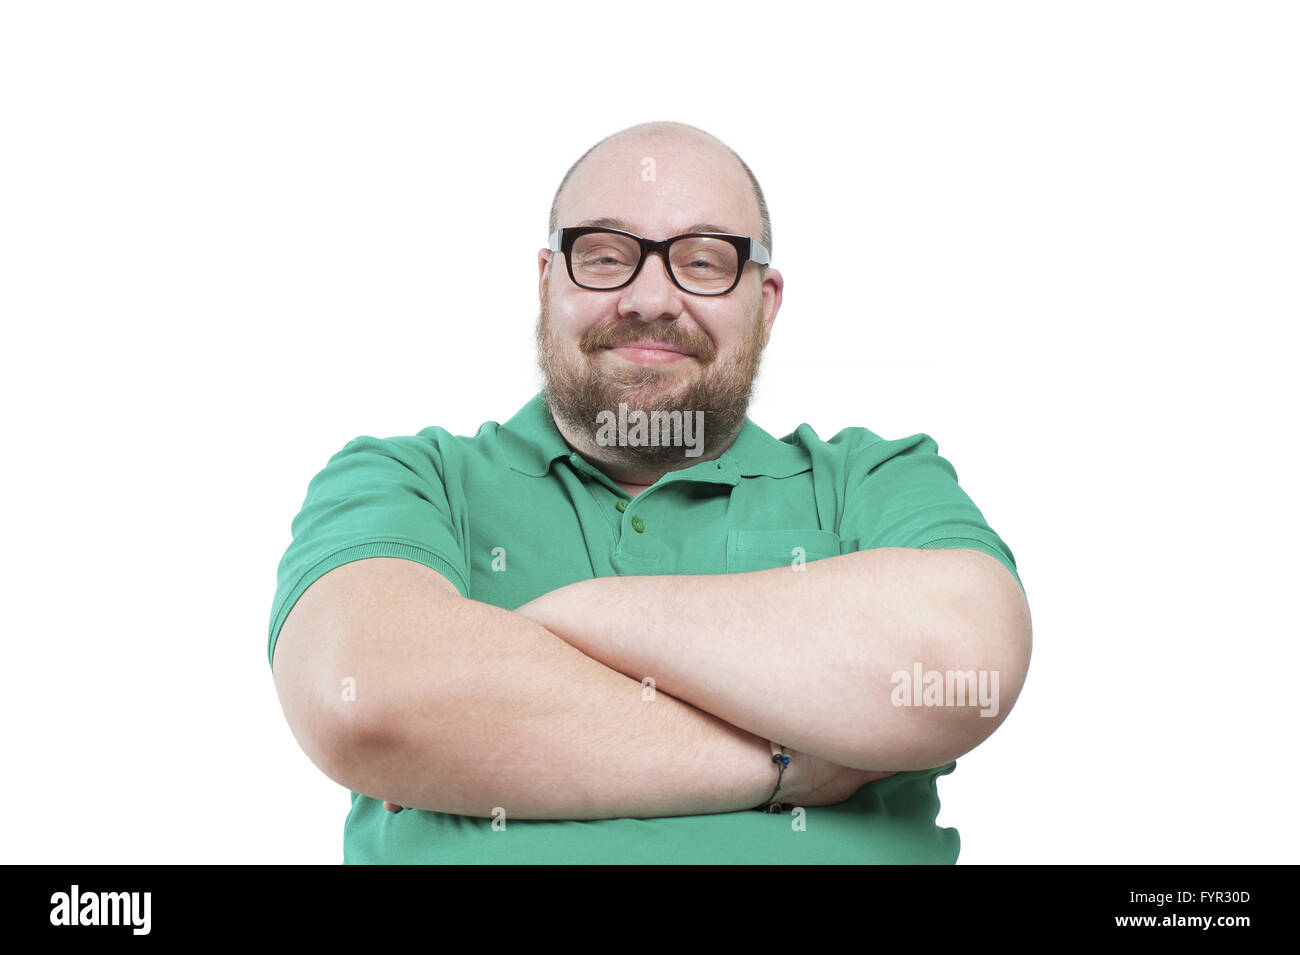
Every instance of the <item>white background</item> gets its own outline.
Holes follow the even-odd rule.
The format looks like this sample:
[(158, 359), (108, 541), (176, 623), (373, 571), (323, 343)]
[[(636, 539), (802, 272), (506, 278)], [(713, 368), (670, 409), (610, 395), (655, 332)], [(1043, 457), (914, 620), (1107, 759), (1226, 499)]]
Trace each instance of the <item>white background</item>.
[(432, 423), (470, 435), (486, 420), (505, 421), (535, 392), (536, 263), (552, 195), (568, 165), (601, 136), (638, 122), (674, 118), (714, 132), (749, 162), (766, 190), (786, 293), (750, 415), (777, 436), (809, 421), (823, 438), (854, 424), (891, 438), (927, 432), (1018, 560), (1036, 625), (1031, 678), (1007, 723), (939, 782), (942, 823), (961, 831), (961, 862), (1293, 862), (1296, 629), (1290, 606), (1296, 540), (1294, 342), (1300, 214), (1296, 7), (1279, 3), (1091, 3), (531, 5), (465, 15), (431, 3), (8, 3), (0, 10), (0, 306), (3, 316), (3, 680), (5, 863), (340, 862), (348, 796), (299, 750), (278, 705), (265, 652), (275, 573), (310, 478), (353, 436), (410, 434)]

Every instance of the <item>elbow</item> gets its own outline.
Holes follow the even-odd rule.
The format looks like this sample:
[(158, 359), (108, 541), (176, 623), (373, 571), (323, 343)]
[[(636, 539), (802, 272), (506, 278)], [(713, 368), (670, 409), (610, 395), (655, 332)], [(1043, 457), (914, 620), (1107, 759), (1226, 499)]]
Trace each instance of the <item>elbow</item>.
[(940, 658), (945, 659), (945, 712), (934, 714), (943, 727), (938, 727), (945, 763), (971, 751), (1001, 726), (1016, 703), (1027, 678), (1032, 650), (1032, 620), (1025, 595), (1011, 573), (997, 560), (981, 552), (971, 552), (980, 558), (980, 573), (971, 576), (973, 585), (965, 592), (965, 631), (974, 637)]
[(336, 706), (327, 724), (327, 748), (318, 766), (332, 779), (352, 791), (366, 794), (387, 791), (384, 770), (393, 766), (396, 761), (393, 756), (399, 745), (399, 738), (394, 728), (395, 722), (386, 714), (360, 707)]
[(944, 765), (974, 750), (1000, 727), (1013, 708), (1024, 680), (1026, 660), (1011, 653), (991, 665), (971, 668), (956, 666), (907, 674), (908, 680), (895, 684), (889, 734), (874, 734), (856, 766), (863, 769), (920, 770)]
[[(992, 556), (970, 550), (969, 573), (964, 576), (967, 585), (956, 588), (950, 608), (955, 612), (946, 633), (937, 633), (927, 640), (910, 670), (897, 670), (891, 675), (891, 733), (887, 741), (877, 732), (874, 739), (876, 768), (903, 771), (941, 766), (975, 749), (1002, 725), (1017, 701), (1027, 677), (1032, 649), (1032, 622), (1023, 591), (1008, 570)], [(880, 760), (881, 745), (890, 751), (887, 765)]]
[(368, 794), (382, 790), (384, 780), (380, 778), (384, 767), (396, 762), (391, 756), (400, 742), (394, 728), (398, 724), (386, 707), (382, 707), (352, 691), (345, 681), (336, 691), (292, 699), (281, 699), (286, 717), (300, 747), (316, 767), (330, 779), (352, 791)]
[(1032, 652), (1032, 618), (1025, 594), (1008, 569), (990, 557), (985, 566), (991, 577), (980, 593), (979, 618), (985, 629), (984, 642), (988, 655), (999, 669), (999, 687), (1002, 697), (999, 708), (1003, 719), (1017, 700), (1027, 678)]

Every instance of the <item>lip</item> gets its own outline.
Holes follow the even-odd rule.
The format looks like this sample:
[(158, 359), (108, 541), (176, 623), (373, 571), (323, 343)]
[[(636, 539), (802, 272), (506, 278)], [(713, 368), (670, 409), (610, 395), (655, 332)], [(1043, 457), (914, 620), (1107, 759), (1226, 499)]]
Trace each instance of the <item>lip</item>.
[(694, 354), (685, 349), (668, 343), (649, 340), (634, 340), (611, 346), (605, 346), (614, 350), (629, 349), (666, 351), (688, 356)]
[(672, 352), (678, 355), (694, 355), (694, 352), (687, 351), (683, 348), (667, 342), (650, 342), (644, 338), (639, 338), (633, 342), (622, 342), (605, 347), (613, 351), (622, 351), (626, 348), (633, 348), (638, 351)]
[(692, 353), (680, 347), (663, 342), (640, 340), (635, 340), (612, 346), (607, 346), (603, 349), (617, 354), (622, 358), (637, 364), (666, 364), (675, 362), (687, 357), (691, 357)]

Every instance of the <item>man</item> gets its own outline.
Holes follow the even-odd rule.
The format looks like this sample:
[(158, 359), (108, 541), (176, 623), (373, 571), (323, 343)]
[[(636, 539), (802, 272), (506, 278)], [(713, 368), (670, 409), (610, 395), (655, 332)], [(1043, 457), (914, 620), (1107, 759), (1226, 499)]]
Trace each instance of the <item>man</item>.
[[(505, 424), (486, 423), (472, 439), (431, 427), (414, 436), (349, 442), (312, 481), (280, 568), (268, 649), (284, 712), (302, 748), (325, 773), (354, 792), (344, 838), (344, 862), (955, 862), (957, 831), (938, 828), (935, 781), (1004, 720), (1026, 676), (1031, 623), (1012, 555), (959, 486), (927, 435), (889, 441), (856, 427), (823, 442), (807, 424), (779, 441), (745, 417), (754, 379), (782, 299), (783, 277), (767, 264), (772, 243), (763, 194), (748, 167), (728, 147), (694, 127), (661, 122), (627, 129), (598, 143), (571, 168), (553, 201), (549, 246), (539, 253), (539, 349), (545, 389)], [(928, 674), (969, 674), (997, 697), (947, 699)]]

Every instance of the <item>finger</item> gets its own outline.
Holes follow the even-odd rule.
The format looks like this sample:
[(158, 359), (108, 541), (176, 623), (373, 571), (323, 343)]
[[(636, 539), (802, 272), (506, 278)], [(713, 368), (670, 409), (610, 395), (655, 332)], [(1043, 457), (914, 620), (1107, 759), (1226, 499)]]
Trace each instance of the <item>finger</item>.
[(395, 813), (403, 811), (404, 807), (388, 801), (384, 801), (383, 804), (384, 808), (389, 811)]

